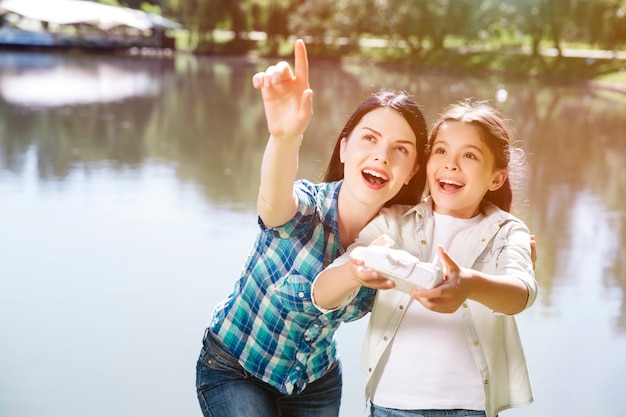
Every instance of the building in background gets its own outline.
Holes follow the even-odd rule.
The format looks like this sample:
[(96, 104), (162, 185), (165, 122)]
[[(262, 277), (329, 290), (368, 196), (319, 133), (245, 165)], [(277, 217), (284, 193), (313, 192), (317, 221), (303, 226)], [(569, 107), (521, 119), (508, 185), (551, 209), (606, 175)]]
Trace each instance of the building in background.
[(44, 47), (119, 50), (134, 48), (146, 48), (175, 49), (175, 40), (167, 35), (166, 30), (181, 28), (178, 23), (158, 15), (128, 8), (106, 5), (90, 1), (74, 0), (0, 0), (0, 47)]

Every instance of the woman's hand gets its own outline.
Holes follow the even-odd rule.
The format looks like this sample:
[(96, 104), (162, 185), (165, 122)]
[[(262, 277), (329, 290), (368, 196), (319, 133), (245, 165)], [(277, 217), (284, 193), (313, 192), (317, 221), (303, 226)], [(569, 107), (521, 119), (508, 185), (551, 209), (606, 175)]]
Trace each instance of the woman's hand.
[(271, 135), (278, 139), (295, 139), (300, 140), (306, 129), (312, 117), (312, 91), (309, 86), (308, 63), (307, 52), (304, 42), (299, 39), (294, 43), (295, 67), (295, 75), (291, 70), (288, 63), (283, 61), (267, 68), (266, 71), (255, 74), (252, 79), (254, 87), (262, 90), (263, 99), (268, 129)]
[(308, 58), (303, 40), (297, 40), (294, 45), (295, 63), (295, 76), (286, 62), (281, 62), (253, 76), (253, 86), (262, 90), (263, 99), (268, 128), (270, 136), (266, 146), (261, 167), (261, 178), (257, 202), (257, 209), (260, 217), (266, 227), (275, 227), (285, 224), (294, 216), (298, 209), (299, 203), (294, 191), (294, 183), (297, 177), (298, 163), (298, 155), (303, 136), (312, 116), (312, 91), (309, 87), (308, 72)]
[(530, 237), (531, 241), (531, 258), (533, 265), (533, 270), (534, 270), (536, 266), (537, 256), (536, 242), (535, 235), (531, 235)]

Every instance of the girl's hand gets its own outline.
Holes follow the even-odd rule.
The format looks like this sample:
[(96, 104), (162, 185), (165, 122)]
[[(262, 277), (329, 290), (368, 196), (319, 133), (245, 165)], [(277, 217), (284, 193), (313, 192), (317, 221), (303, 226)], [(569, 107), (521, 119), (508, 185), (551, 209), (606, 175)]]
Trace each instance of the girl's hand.
[(430, 290), (420, 289), (416, 289), (411, 292), (411, 296), (419, 302), (425, 307), (433, 311), (443, 313), (453, 313), (463, 304), (470, 294), (470, 290), (468, 282), (469, 272), (464, 268), (459, 267), (457, 263), (451, 258), (440, 244), (437, 248), (437, 253), (443, 264), (444, 276), (444, 280), (442, 284)]
[(262, 90), (266, 118), (270, 134), (277, 139), (295, 139), (300, 140), (306, 129), (312, 117), (312, 91), (309, 87), (308, 62), (306, 48), (303, 40), (296, 40), (294, 45), (295, 65), (295, 76), (292, 72), (287, 62), (282, 61), (275, 65), (268, 67), (266, 71), (255, 74), (252, 79), (254, 87)]
[[(353, 254), (350, 255), (351, 268), (352, 274), (356, 281), (358, 281), (363, 286), (375, 289), (390, 289), (395, 287), (395, 283), (391, 279), (382, 278), (376, 271), (365, 268), (363, 260)], [(386, 235), (382, 235), (369, 244), (372, 246), (379, 246), (392, 247), (395, 243), (391, 238)]]
[(360, 285), (375, 289), (391, 289), (395, 287), (395, 284), (392, 280), (381, 277), (376, 271), (366, 268), (362, 259), (361, 259), (352, 255), (350, 257), (351, 271), (354, 278)]

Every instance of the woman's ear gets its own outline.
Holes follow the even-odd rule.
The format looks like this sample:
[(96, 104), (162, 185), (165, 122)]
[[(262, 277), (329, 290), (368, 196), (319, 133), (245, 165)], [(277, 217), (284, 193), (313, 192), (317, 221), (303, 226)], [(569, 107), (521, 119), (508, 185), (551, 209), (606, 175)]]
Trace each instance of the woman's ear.
[(416, 165), (413, 169), (410, 174), (405, 181), (404, 184), (407, 185), (409, 184), (411, 180), (417, 173), (419, 171), (420, 165)]
[(341, 163), (345, 163), (345, 156), (344, 158), (345, 149), (347, 145), (347, 140), (344, 136), (340, 141), (340, 161)]
[(499, 189), (505, 182), (508, 176), (507, 172), (505, 169), (501, 169), (494, 172), (491, 183), (489, 187), (490, 192), (491, 191), (495, 191)]

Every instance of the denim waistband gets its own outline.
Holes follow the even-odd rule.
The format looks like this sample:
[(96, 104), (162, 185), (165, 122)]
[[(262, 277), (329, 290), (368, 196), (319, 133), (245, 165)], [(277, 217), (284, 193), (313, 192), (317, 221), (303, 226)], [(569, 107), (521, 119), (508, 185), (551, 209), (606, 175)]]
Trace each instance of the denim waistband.
[(233, 363), (241, 367), (239, 361), (232, 354), (225, 345), (223, 341), (214, 333), (208, 328), (207, 328), (204, 335), (203, 342), (204, 346), (209, 349), (215, 354), (219, 356), (223, 359)]

